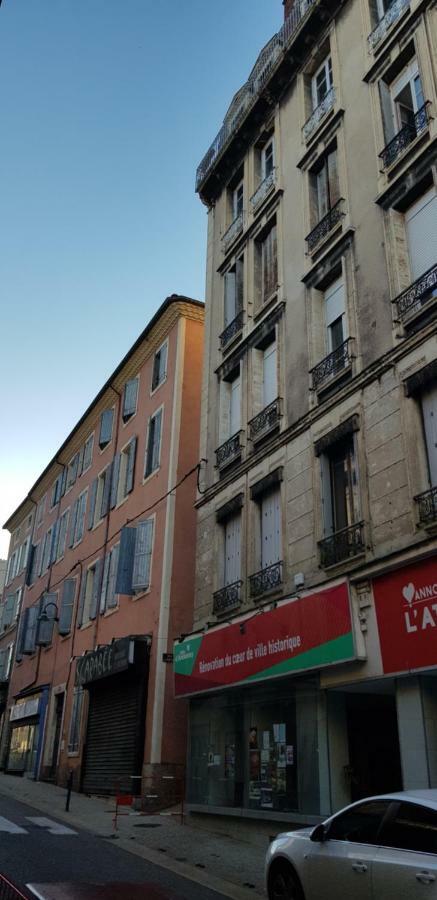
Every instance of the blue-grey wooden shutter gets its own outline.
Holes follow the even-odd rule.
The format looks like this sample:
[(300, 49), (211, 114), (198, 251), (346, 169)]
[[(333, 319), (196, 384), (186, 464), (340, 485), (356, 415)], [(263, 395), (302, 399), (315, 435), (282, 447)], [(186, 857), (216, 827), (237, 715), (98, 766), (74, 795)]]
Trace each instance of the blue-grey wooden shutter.
[(126, 382), (124, 391), (123, 406), (123, 420), (125, 421), (136, 412), (136, 408), (138, 385), (138, 379), (134, 378)]
[(28, 559), (25, 578), (25, 582), (26, 586), (30, 586), (32, 582), (33, 569), (35, 554), (35, 545), (31, 543), (30, 551), (28, 555)]
[(154, 417), (153, 449), (152, 454), (152, 471), (158, 468), (160, 460), (161, 429), (162, 417), (162, 410), (159, 410)]
[(66, 635), (70, 632), (72, 619), (76, 583), (76, 579), (71, 578), (65, 580), (63, 587), (61, 607), (58, 626), (58, 631), (61, 636)]
[(3, 620), (5, 605), (4, 603), (0, 603), (0, 633), (3, 629)]
[(45, 539), (41, 539), (38, 545), (37, 554), (36, 572), (35, 573), (37, 578), (41, 576), (42, 572), (43, 560), (44, 552)]
[(91, 530), (93, 528), (95, 513), (95, 509), (97, 493), (98, 485), (98, 478), (95, 478), (92, 483), (90, 489), (89, 501), (88, 512), (88, 530)]
[(24, 642), (27, 629), (28, 609), (24, 609), (21, 614), (18, 627), (17, 645), (16, 652), (16, 661), (21, 661), (23, 654)]
[(138, 437), (134, 436), (129, 443), (126, 476), (125, 493), (127, 494), (133, 490), (134, 480), (135, 464), (136, 456), (137, 438)]
[(75, 537), (76, 526), (79, 502), (78, 498), (75, 501), (71, 511), (69, 532), (68, 543), (68, 547), (70, 548), (73, 546)]
[(78, 543), (83, 538), (85, 517), (87, 498), (88, 490), (86, 490), (79, 498), (77, 517), (76, 530), (75, 538)]
[(102, 561), (100, 558), (96, 563), (95, 566), (93, 586), (93, 593), (91, 599), (89, 615), (90, 620), (94, 620), (96, 618), (100, 595), (101, 587)]
[(79, 477), (82, 473), (83, 469), (84, 451), (84, 447), (83, 444), (78, 453), (78, 459), (77, 476)]
[(52, 537), (52, 541), (50, 555), (50, 563), (52, 564), (56, 561), (57, 555), (59, 537), (60, 525), (60, 520), (58, 519), (55, 523), (53, 528)]
[[(36, 644), (39, 646), (48, 646), (52, 643), (54, 623), (56, 614), (56, 610), (55, 606), (50, 604), (57, 604), (57, 593), (46, 593), (43, 597), (40, 607), (40, 611), (38, 619), (36, 637)], [(47, 616), (47, 620), (45, 621), (41, 619), (41, 615), (45, 613)]]
[(7, 650), (5, 649), (0, 649), (0, 683), (6, 680), (6, 658)]
[(67, 479), (68, 467), (64, 465), (61, 481), (61, 497), (64, 496), (66, 488)]
[(135, 547), (136, 531), (135, 527), (124, 527), (121, 532), (119, 556), (117, 570), (115, 589), (115, 594), (133, 595), (132, 581), (133, 567)]
[(112, 435), (113, 413), (113, 408), (104, 411), (101, 416), (100, 429), (99, 443), (100, 449), (104, 447), (110, 442)]
[(149, 519), (137, 525), (132, 583), (132, 587), (134, 591), (148, 588), (150, 581), (150, 565), (152, 549), (153, 533), (153, 520)]
[(78, 617), (77, 622), (79, 628), (82, 624), (85, 599), (87, 579), (87, 570), (82, 570), (82, 578), (80, 594), (78, 610)]
[(110, 553), (107, 553), (104, 560), (102, 583), (100, 599), (100, 612), (102, 615), (105, 611), (106, 605), (106, 596), (108, 580), (109, 569), (110, 561)]
[(14, 594), (7, 595), (5, 601), (3, 605), (3, 613), (1, 625), (2, 630), (4, 630), (11, 625), (14, 617), (15, 604), (16, 598), (16, 593), (12, 593)]
[(120, 468), (121, 454), (117, 453), (114, 458), (112, 465), (111, 487), (110, 494), (110, 509), (113, 509), (116, 505), (117, 501), (118, 487)]
[(40, 607), (40, 603), (39, 603), (27, 609), (27, 614), (26, 629), (24, 639), (23, 653), (26, 655), (30, 655), (35, 652), (35, 648), (37, 624)]
[(112, 462), (107, 468), (105, 472), (105, 477), (101, 503), (100, 516), (102, 518), (108, 514), (110, 497), (111, 484), (112, 468)]
[(119, 551), (120, 544), (116, 544), (111, 550), (109, 571), (106, 595), (106, 602), (107, 608), (112, 608), (117, 605), (115, 586), (115, 582), (118, 565)]

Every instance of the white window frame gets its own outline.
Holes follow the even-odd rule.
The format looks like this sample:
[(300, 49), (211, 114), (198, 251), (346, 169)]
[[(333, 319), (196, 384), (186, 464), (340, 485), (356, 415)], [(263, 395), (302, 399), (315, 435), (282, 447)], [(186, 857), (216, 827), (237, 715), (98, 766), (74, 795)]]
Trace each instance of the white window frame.
[[(312, 77), (311, 82), (311, 94), (313, 111), (322, 103), (325, 97), (333, 87), (332, 68), (332, 60), (331, 53), (328, 53)], [(325, 95), (319, 99), (317, 80), (319, 76), (324, 71), (327, 89)]]

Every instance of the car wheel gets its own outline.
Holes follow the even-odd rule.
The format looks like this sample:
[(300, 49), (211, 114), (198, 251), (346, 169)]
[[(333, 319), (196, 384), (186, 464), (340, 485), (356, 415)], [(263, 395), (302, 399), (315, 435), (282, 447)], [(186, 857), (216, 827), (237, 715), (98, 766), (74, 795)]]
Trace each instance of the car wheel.
[(272, 867), (268, 882), (268, 894), (269, 900), (305, 900), (304, 895), (299, 882), (291, 867), (286, 863), (280, 863)]

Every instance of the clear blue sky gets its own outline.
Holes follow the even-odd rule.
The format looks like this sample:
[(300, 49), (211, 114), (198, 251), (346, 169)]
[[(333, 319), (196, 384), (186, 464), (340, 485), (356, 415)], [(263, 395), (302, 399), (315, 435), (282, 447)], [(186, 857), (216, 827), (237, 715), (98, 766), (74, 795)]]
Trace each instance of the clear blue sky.
[[(282, 24), (282, 0), (52, 0), (3, 0), (0, 10), (0, 296), (1, 300), (0, 525), (12, 513), (94, 396), (168, 293), (179, 292), (204, 300), (206, 213), (194, 191), (195, 169), (218, 130), (234, 91), (245, 81), (261, 47)], [(1, 533), (0, 556), (7, 554), (8, 534)]]

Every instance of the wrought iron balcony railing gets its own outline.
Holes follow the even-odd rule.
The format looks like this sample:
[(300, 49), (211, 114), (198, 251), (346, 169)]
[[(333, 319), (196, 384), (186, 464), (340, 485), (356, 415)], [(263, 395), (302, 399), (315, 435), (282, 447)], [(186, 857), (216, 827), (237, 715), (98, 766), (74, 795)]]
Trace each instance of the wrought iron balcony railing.
[(401, 323), (425, 307), (433, 297), (437, 295), (437, 263), (422, 275), (408, 288), (399, 295), (392, 301), (396, 308), (397, 318)]
[(221, 128), (197, 169), (196, 178), (196, 190), (198, 190), (214, 166), (219, 156), (229, 144), (248, 112), (262, 92), (283, 52), (289, 47), (301, 22), (315, 4), (317, 0), (296, 0), (289, 15), (280, 30), (275, 34), (259, 56), (248, 80), (239, 93), (239, 102), (236, 108), (233, 106), (231, 111), (225, 119)]
[(249, 577), (249, 586), (251, 598), (255, 599), (272, 590), (279, 587), (282, 584), (283, 578), (282, 572), (283, 562), (279, 561), (267, 567)]
[(391, 26), (401, 15), (405, 9), (409, 7), (410, 0), (395, 0), (389, 7), (384, 15), (379, 21), (375, 28), (368, 37), (368, 42), (370, 50), (373, 51), (386, 34)]
[(330, 536), (318, 542), (320, 553), (320, 559), (321, 567), (326, 568), (361, 554), (365, 551), (364, 536), (364, 522), (359, 522), (347, 528), (342, 529), (334, 533)]
[(260, 440), (273, 430), (279, 426), (281, 415), (281, 398), (276, 398), (275, 400), (262, 410), (262, 411), (249, 421), (248, 425), (249, 431), (249, 437), (252, 442)]
[(216, 467), (221, 470), (241, 458), (242, 450), (242, 444), (241, 440), (243, 432), (239, 431), (216, 449)]
[(312, 377), (312, 389), (316, 391), (325, 385), (330, 380), (350, 366), (353, 358), (351, 352), (351, 348), (352, 338), (347, 338), (340, 346), (333, 351), (312, 369), (310, 373)]
[(312, 231), (307, 236), (305, 240), (307, 241), (308, 251), (311, 254), (318, 245), (334, 228), (340, 221), (344, 215), (343, 206), (344, 201), (341, 197), (334, 206), (329, 211), (318, 223)]
[(222, 241), (225, 251), (230, 246), (243, 230), (243, 221), (244, 217), (242, 211), (233, 221), (225, 232), (222, 237)]
[(234, 338), (242, 331), (244, 319), (244, 310), (241, 310), (237, 315), (229, 324), (220, 335), (220, 346), (222, 350), (226, 348)]
[(322, 120), (325, 116), (333, 107), (335, 102), (335, 89), (333, 85), (318, 106), (314, 110), (312, 114), (303, 127), (303, 136), (305, 141), (307, 142), (311, 136), (316, 130)]
[(401, 156), (404, 151), (415, 139), (419, 135), (427, 128), (429, 120), (428, 110), (429, 100), (414, 114), (414, 122), (406, 124), (385, 147), (378, 157), (381, 158), (384, 170), (388, 168)]
[(264, 178), (250, 199), (252, 210), (255, 212), (265, 199), (276, 183), (276, 167), (273, 167), (272, 171)]
[(241, 588), (243, 581), (239, 580), (222, 588), (213, 594), (213, 613), (216, 615), (226, 612), (226, 613), (239, 607), (241, 603)]
[(437, 486), (416, 496), (414, 499), (418, 506), (420, 524), (425, 525), (437, 524)]

